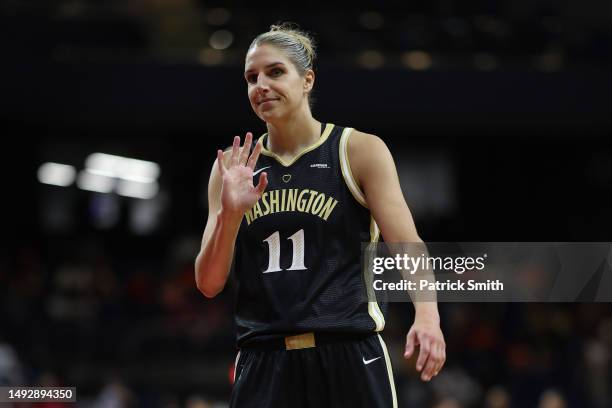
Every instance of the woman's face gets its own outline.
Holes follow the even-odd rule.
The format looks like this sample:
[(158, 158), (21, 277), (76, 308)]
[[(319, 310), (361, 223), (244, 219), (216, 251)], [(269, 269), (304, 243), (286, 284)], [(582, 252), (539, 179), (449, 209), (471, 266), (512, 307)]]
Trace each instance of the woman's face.
[(274, 46), (264, 44), (253, 47), (247, 54), (245, 64), (245, 76), (248, 86), (248, 95), (253, 110), (261, 119), (267, 122), (286, 117), (302, 108), (304, 104), (308, 105), (307, 94), (312, 88), (314, 80), (314, 74), (312, 70), (307, 71), (304, 77), (300, 76), (295, 66), (283, 52)]

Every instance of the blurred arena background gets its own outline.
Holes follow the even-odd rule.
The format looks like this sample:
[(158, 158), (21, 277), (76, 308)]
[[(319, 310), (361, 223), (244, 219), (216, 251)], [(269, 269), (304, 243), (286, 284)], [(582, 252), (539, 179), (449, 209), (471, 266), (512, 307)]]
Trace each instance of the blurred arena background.
[[(235, 352), (231, 285), (215, 300), (206, 300), (194, 287), (193, 264), (207, 215), (206, 188), (216, 149), (230, 144), (233, 135), (262, 134), (264, 126), (250, 109), (242, 75), (244, 55), (251, 39), (275, 22), (288, 19), (315, 33), (319, 46), (314, 116), (323, 121), (349, 126), (383, 137), (394, 154), (407, 200), (424, 241), (611, 241), (612, 145), (612, 3), (601, 0), (466, 1), (351, 2), (349, 6), (303, 2), (299, 4), (188, 0), (50, 0), (43, 2), (1, 0), (0, 133), (3, 137), (2, 249), (0, 253), (0, 385), (64, 385), (78, 388), (79, 407), (226, 407)], [(446, 369), (430, 383), (421, 383), (411, 363), (401, 361), (404, 337), (412, 319), (412, 305), (392, 304), (384, 336), (390, 346), (401, 407), (541, 407), (611, 407), (612, 306), (587, 302), (580, 303), (552, 304), (440, 304), (448, 351)], [(109, 178), (103, 169), (110, 161), (123, 170)], [(142, 161), (129, 161), (94, 152)]]

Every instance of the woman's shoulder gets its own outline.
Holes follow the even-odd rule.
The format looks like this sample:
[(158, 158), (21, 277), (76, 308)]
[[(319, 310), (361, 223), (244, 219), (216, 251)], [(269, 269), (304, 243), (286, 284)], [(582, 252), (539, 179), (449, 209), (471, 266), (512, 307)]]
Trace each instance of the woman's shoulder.
[(376, 135), (364, 132), (354, 129), (351, 133), (347, 143), (347, 156), (353, 175), (361, 186), (363, 179), (363, 175), (369, 173), (371, 166), (376, 166), (383, 161), (387, 161), (389, 156), (389, 150), (386, 144), (381, 138)]
[(376, 143), (376, 140), (381, 140), (379, 137), (373, 134), (368, 133), (352, 128), (352, 129), (349, 140), (350, 141), (351, 139), (357, 143)]
[(369, 159), (388, 148), (385, 143), (381, 138), (376, 135), (353, 129), (347, 143), (347, 153), (352, 164), (354, 160)]

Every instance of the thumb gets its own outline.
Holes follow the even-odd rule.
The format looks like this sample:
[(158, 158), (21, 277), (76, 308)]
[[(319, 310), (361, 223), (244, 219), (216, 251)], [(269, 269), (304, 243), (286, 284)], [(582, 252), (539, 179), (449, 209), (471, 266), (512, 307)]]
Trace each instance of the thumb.
[(258, 184), (255, 188), (258, 194), (261, 196), (266, 188), (268, 183), (267, 174), (266, 172), (262, 172), (259, 178)]
[(414, 352), (415, 347), (417, 342), (416, 332), (412, 330), (408, 332), (406, 344), (404, 356), (407, 359), (411, 357)]

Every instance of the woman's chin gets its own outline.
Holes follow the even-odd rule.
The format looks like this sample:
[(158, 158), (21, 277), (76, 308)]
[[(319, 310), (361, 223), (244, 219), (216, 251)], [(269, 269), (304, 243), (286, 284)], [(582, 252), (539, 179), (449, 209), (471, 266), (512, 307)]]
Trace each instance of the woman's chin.
[(279, 119), (283, 117), (277, 111), (273, 109), (272, 110), (260, 111), (258, 116), (263, 120), (267, 122), (274, 121)]

